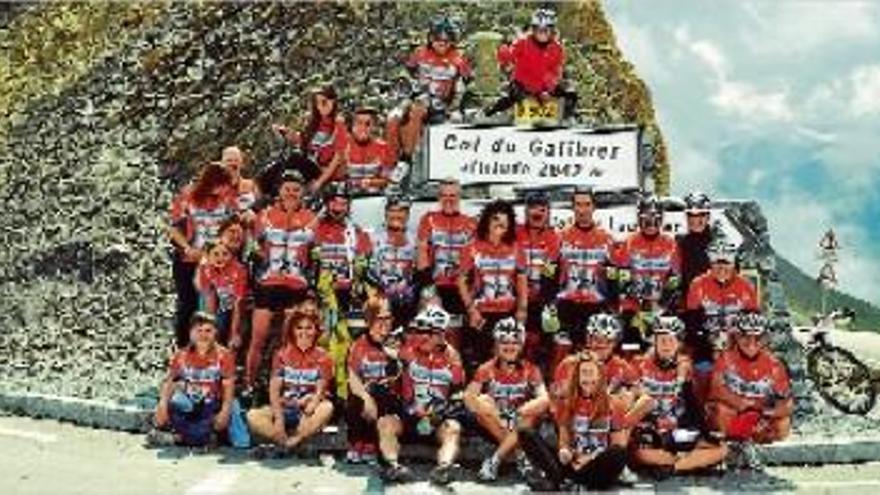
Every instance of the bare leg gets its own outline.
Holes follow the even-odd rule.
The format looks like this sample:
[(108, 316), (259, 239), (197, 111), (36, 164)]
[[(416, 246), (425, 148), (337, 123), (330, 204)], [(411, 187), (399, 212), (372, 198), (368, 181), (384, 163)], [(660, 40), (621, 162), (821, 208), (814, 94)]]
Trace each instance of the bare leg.
[(260, 363), (262, 359), (262, 354), (268, 335), (272, 318), (272, 312), (265, 309), (254, 309), (252, 319), (252, 333), (249, 347), (246, 359), (245, 374), (244, 380), (245, 386), (251, 387), (254, 384)]
[(276, 438), (276, 429), (272, 412), (270, 406), (266, 406), (261, 408), (249, 410), (246, 415), (249, 429), (253, 435), (261, 439), (274, 442), (278, 442), (279, 439)]
[(437, 455), (437, 461), (438, 465), (449, 465), (454, 463), (458, 453), (461, 430), (460, 424), (456, 420), (447, 419), (441, 425), (437, 433), (440, 444)]
[(333, 404), (327, 399), (321, 401), (312, 414), (308, 416), (303, 416), (297, 428), (295, 433), (286, 440), (285, 446), (291, 448), (295, 447), (319, 431), (328, 423), (332, 416), (333, 412)]
[(755, 441), (759, 443), (770, 443), (784, 439), (790, 434), (791, 426), (791, 421), (789, 417), (783, 417), (785, 418), (770, 419), (765, 427), (756, 432)]
[(427, 114), (427, 110), (422, 103), (413, 103), (410, 109), (408, 120), (400, 129), (401, 154), (407, 156), (412, 157), (412, 156), (419, 144), (424, 121)]
[(486, 394), (481, 394), (471, 399), (466, 396), (465, 404), (470, 411), (474, 413), (478, 422), (493, 438), (497, 442), (501, 442), (509, 432), (503, 425), (498, 409), (493, 399)]
[(383, 458), (390, 464), (396, 464), (398, 460), (398, 456), (400, 449), (398, 438), (402, 433), (402, 424), (398, 417), (394, 416), (383, 416), (377, 420), (377, 427), (379, 435), (379, 447)]

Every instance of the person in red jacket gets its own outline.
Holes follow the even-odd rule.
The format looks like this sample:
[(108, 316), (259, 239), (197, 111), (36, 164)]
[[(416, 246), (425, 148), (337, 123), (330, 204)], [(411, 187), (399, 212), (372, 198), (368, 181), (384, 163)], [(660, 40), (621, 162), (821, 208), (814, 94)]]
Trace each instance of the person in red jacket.
[(517, 246), (515, 232), (515, 215), (512, 207), (507, 201), (497, 200), (486, 205), (481, 213), (476, 233), (476, 239), (463, 250), (457, 284), (461, 298), (468, 312), (468, 330), (463, 334), (460, 351), (464, 358), (466, 368), (469, 374), (491, 356), (492, 342), (491, 329), (502, 319), (513, 316), (521, 323), (525, 322), (527, 314), (527, 287), (524, 252)]
[(171, 360), (168, 373), (161, 387), (158, 405), (154, 417), (155, 429), (148, 434), (147, 443), (152, 446), (179, 444), (191, 446), (206, 446), (215, 442), (217, 434), (227, 432), (233, 405), (233, 395), (235, 376), (234, 355), (216, 342), (217, 328), (213, 315), (198, 311), (191, 318), (189, 344), (175, 353)]
[(511, 79), (506, 94), (490, 106), (485, 112), (486, 116), (490, 116), (498, 112), (506, 110), (526, 96), (534, 97), (543, 103), (554, 97), (562, 97), (565, 101), (564, 115), (572, 118), (577, 102), (577, 96), (575, 92), (567, 88), (562, 78), (565, 59), (565, 50), (556, 37), (556, 13), (547, 9), (538, 9), (532, 16), (529, 33), (517, 39), (510, 45), (500, 45), (497, 55), (498, 63), (502, 68), (511, 72)]
[(526, 331), (525, 356), (543, 368), (548, 369), (552, 344), (549, 334), (542, 331), (542, 313), (545, 306), (553, 302), (556, 290), (556, 282), (561, 240), (558, 232), (550, 224), (550, 207), (548, 195), (541, 191), (533, 191), (526, 195), (525, 222), (517, 228), (517, 242), (526, 259), (528, 291), (528, 312), (525, 325)]
[[(442, 307), (456, 319), (460, 319), (466, 311), (457, 287), (457, 279), (462, 249), (472, 241), (477, 222), (470, 216), (461, 212), (460, 206), (461, 186), (455, 179), (447, 179), (440, 184), (438, 194), (439, 209), (424, 214), (420, 219), (417, 234), (417, 253), (416, 268), (417, 284), (421, 287), (434, 286)], [(446, 338), (454, 348), (459, 348), (459, 333), (460, 322), (454, 322)]]
[(458, 112), (455, 102), (463, 96), (464, 90), (463, 86), (473, 77), (470, 62), (456, 46), (457, 27), (447, 16), (431, 21), (427, 44), (419, 47), (409, 56), (405, 63), (406, 70), (419, 86), (403, 104), (390, 113), (386, 129), (386, 140), (392, 148), (392, 155), (397, 159), (410, 161), (421, 139), (421, 134), (425, 122), (435, 123), (445, 121), (450, 112)]
[(749, 281), (737, 273), (735, 264), (737, 250), (735, 246), (721, 239), (716, 239), (709, 245), (707, 252), (710, 262), (710, 269), (693, 280), (688, 290), (684, 318), (687, 324), (688, 332), (685, 341), (687, 351), (695, 361), (695, 390), (699, 399), (703, 400), (708, 390), (709, 378), (716, 353), (723, 347), (726, 340), (730, 317), (743, 312), (755, 312), (759, 310), (756, 290)]
[(372, 107), (362, 106), (355, 110), (352, 121), (350, 138), (344, 142), (340, 142), (336, 156), (331, 163), (328, 168), (334, 170), (333, 174), (340, 174), (345, 180), (351, 193), (356, 194), (374, 194), (382, 192), (390, 182), (395, 165), (395, 160), (387, 143), (383, 140), (373, 136), (378, 110)]
[[(270, 440), (275, 448), (280, 448), (280, 453), (288, 453), (321, 430), (329, 423), (333, 413), (333, 406), (327, 395), (334, 381), (332, 361), (326, 351), (317, 346), (318, 326), (314, 319), (302, 313), (294, 313), (288, 320), (282, 334), (282, 344), (273, 357), (271, 378), (269, 384), (269, 406), (248, 410), (247, 419), (251, 431), (260, 438)], [(261, 456), (267, 453), (258, 447), (254, 455)]]
[(675, 308), (680, 284), (680, 259), (677, 244), (672, 237), (662, 232), (663, 220), (663, 206), (655, 196), (647, 196), (640, 199), (637, 206), (638, 214), (638, 230), (627, 239), (617, 254), (620, 268), (619, 279), (628, 280), (620, 306), (622, 312), (631, 323), (627, 326), (622, 345), (628, 350), (636, 345), (643, 351), (646, 343), (640, 330), (632, 322), (636, 313), (644, 311), (658, 314)]
[(766, 318), (756, 313), (746, 313), (735, 317), (734, 344), (715, 361), (710, 393), (710, 416), (719, 430), (730, 440), (769, 443), (785, 439), (790, 434), (793, 403), (788, 373), (783, 363), (768, 350), (763, 342), (767, 324)]
[[(523, 357), (523, 346), (525, 342), (525, 328), (511, 317), (497, 322), (493, 330), (495, 345), (495, 356), (480, 366), (465, 391), (464, 398), (465, 405), (475, 416), (480, 427), (498, 445), (493, 455), (484, 461), (477, 476), (483, 481), (495, 481), (498, 477), (498, 470), (501, 463), (518, 449), (517, 426), (522, 425), (528, 427), (536, 427), (549, 407), (549, 399), (540, 370), (534, 364)], [(519, 454), (516, 461), (521, 472), (527, 471), (523, 455)]]
[(309, 250), (314, 241), (315, 214), (302, 203), (304, 180), (297, 170), (287, 170), (282, 177), (282, 181), (275, 204), (262, 211), (255, 221), (255, 237), (259, 245), (258, 255), (260, 260), (256, 275), (255, 306), (252, 316), (252, 333), (246, 360), (244, 380), (246, 395), (255, 382), (273, 316), (294, 306), (303, 299), (308, 289), (310, 266)]

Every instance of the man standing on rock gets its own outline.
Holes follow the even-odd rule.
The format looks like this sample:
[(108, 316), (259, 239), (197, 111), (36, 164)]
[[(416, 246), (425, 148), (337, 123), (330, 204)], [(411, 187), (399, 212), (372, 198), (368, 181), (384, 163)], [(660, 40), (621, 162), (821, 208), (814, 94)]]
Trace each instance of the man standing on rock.
[(709, 270), (709, 260), (706, 251), (713, 237), (710, 225), (710, 214), (711, 202), (709, 197), (701, 192), (695, 191), (688, 194), (684, 199), (686, 206), (685, 211), (687, 227), (687, 233), (679, 236), (676, 239), (681, 256), (683, 293), (687, 294), (688, 289), (693, 279)]

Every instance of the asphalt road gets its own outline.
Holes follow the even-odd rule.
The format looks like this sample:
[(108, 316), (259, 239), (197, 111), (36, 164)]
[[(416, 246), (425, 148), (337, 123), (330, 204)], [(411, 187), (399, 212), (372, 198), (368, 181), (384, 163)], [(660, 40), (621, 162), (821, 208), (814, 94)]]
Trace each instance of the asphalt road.
[[(14, 417), (0, 417), (0, 475), (4, 493), (17, 494), (118, 494), (172, 494), (191, 495), (312, 493), (317, 494), (366, 493), (412, 494), (437, 493), (503, 493), (508, 495), (527, 492), (526, 486), (512, 479), (497, 485), (483, 485), (473, 481), (473, 472), (464, 472), (465, 481), (457, 481), (444, 491), (422, 482), (385, 488), (370, 466), (350, 466), (326, 456), (321, 460), (284, 460), (256, 461), (241, 453), (224, 449), (213, 453), (193, 452), (186, 449), (149, 450), (142, 447), (142, 437), (124, 433), (83, 428), (51, 421)], [(731, 473), (718, 477), (675, 479), (658, 484), (639, 482), (626, 491), (647, 493), (672, 491), (697, 492), (774, 490), (822, 493), (835, 492), (858, 493), (877, 493), (880, 489), (880, 464), (864, 464), (815, 467), (770, 468), (764, 473)], [(430, 466), (417, 466), (417, 472), (425, 474)]]

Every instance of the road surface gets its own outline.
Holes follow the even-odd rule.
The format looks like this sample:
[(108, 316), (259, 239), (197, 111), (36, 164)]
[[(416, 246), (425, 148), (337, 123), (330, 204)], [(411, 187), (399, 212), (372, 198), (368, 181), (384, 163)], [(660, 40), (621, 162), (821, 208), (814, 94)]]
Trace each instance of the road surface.
[[(164, 494), (197, 495), (312, 493), (316, 494), (375, 493), (403, 494), (414, 493), (493, 493), (510, 495), (527, 492), (526, 486), (511, 478), (498, 485), (483, 485), (473, 481), (473, 473), (465, 474), (467, 480), (454, 482), (448, 490), (439, 490), (423, 482), (385, 488), (371, 467), (365, 466), (350, 466), (327, 457), (323, 461), (289, 460), (254, 461), (241, 453), (228, 450), (212, 453), (194, 453), (185, 449), (149, 450), (142, 447), (142, 437), (124, 433), (84, 428), (52, 421), (0, 416), (0, 477), (3, 481), (3, 494), (71, 494)], [(729, 473), (721, 477), (669, 480), (659, 484), (639, 482), (627, 491), (642, 493), (674, 491), (699, 492), (758, 490), (774, 490), (822, 493), (835, 492), (860, 493), (880, 491), (880, 464), (801, 468), (768, 468), (765, 473)], [(416, 472), (426, 472), (429, 466), (419, 466)]]

